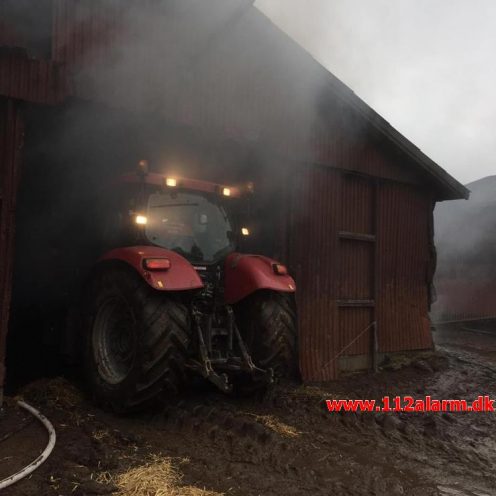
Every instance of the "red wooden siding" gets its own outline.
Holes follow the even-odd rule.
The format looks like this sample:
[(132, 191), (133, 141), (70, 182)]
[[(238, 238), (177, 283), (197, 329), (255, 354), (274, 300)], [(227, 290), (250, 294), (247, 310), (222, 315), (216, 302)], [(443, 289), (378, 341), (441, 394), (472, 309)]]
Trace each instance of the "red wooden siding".
[(289, 254), (290, 264), (298, 284), (297, 299), (299, 313), (300, 341), (300, 363), (303, 378), (309, 380), (329, 380), (335, 378), (337, 363), (334, 355), (338, 346), (336, 329), (338, 329), (336, 302), (338, 276), (336, 260), (338, 245), (337, 229), (339, 224), (341, 203), (340, 192), (340, 174), (334, 170), (322, 167), (302, 167), (294, 178), (291, 211)]
[(14, 231), (15, 204), (18, 181), (18, 174), (23, 138), (23, 121), (17, 104), (11, 100), (0, 98), (0, 262), (0, 389), (4, 379), (5, 342), (7, 331), (11, 291)]
[[(193, 126), (269, 149), (281, 158), (333, 166), (379, 177), (415, 184), (423, 182), (411, 165), (397, 166), (403, 159), (392, 152), (392, 147), (378, 140), (359, 116), (330, 92), (327, 77), (311, 57), (272, 25), (260, 12), (250, 8), (242, 16), (236, 15), (236, 2), (229, 8), (223, 3), (218, 15), (201, 22), (193, 16), (185, 16), (172, 9), (167, 16), (156, 2), (144, 1), (133, 11), (132, 2), (112, 0), (105, 2), (73, 2), (69, 0), (54, 0), (53, 59), (66, 65), (74, 80), (75, 95), (135, 112), (159, 112), (170, 122)], [(219, 35), (217, 43), (210, 42), (213, 34)]]
[(430, 348), (432, 344), (428, 314), (428, 295), (429, 225), (432, 199), (425, 192), (405, 185), (389, 183), (379, 185), (378, 218), (378, 243), (379, 271), (377, 316), (379, 333), (379, 350), (383, 352)]
[(68, 86), (63, 69), (57, 64), (52, 61), (39, 60), (31, 59), (14, 51), (0, 51), (0, 95), (8, 97), (27, 101), (35, 103), (53, 104), (62, 102), (66, 96), (68, 91)]
[(470, 269), (464, 268), (465, 270), (457, 276), (440, 278), (436, 282), (437, 300), (433, 307), (433, 319), (436, 323), (496, 318), (496, 277), (494, 273), (494, 265), (483, 267), (472, 267), (475, 277), (470, 274)]
[(373, 342), (373, 323), (377, 322), (379, 353), (430, 348), (432, 344), (429, 325), (427, 301), (428, 223), (430, 212), (430, 198), (414, 187), (392, 182), (379, 182), (374, 178), (366, 178), (323, 167), (303, 167), (298, 173), (293, 190), (289, 260), (298, 284), (298, 301), (300, 316), (301, 369), (304, 380), (329, 380), (337, 377), (339, 357), (371, 354)]

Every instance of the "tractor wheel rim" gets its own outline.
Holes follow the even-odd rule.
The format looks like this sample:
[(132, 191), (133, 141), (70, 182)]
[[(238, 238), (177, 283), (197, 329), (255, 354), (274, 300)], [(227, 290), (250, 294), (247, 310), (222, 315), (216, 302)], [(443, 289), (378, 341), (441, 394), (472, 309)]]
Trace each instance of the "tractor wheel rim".
[(105, 382), (115, 385), (124, 381), (131, 371), (134, 363), (136, 346), (134, 329), (135, 325), (134, 315), (129, 307), (122, 299), (113, 298), (106, 301), (99, 307), (94, 321), (92, 338), (94, 358), (100, 375)]

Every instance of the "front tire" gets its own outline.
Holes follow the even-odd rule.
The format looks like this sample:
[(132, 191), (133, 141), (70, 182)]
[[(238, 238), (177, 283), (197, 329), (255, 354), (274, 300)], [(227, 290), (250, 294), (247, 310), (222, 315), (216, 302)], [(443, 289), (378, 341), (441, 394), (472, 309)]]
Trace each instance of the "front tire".
[(184, 369), (190, 342), (190, 325), (188, 308), (179, 298), (153, 290), (140, 277), (127, 267), (112, 267), (100, 271), (88, 287), (85, 324), (84, 369), (88, 386), (95, 400), (105, 408), (120, 412), (142, 409), (165, 393), (177, 393), (184, 383)]

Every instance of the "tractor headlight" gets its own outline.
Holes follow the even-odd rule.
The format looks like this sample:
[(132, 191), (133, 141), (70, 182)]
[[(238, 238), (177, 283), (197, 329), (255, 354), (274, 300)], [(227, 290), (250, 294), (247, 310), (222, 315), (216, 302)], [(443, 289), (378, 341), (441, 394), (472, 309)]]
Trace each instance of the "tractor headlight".
[(143, 215), (136, 215), (135, 218), (135, 223), (139, 225), (146, 225), (148, 221), (147, 217)]
[(224, 187), (222, 190), (222, 194), (225, 196), (231, 196), (231, 189), (227, 187)]
[(167, 177), (165, 183), (166, 181), (166, 186), (171, 187), (176, 187), (177, 185), (177, 181), (176, 179), (171, 177)]
[(244, 227), (242, 227), (241, 230), (242, 235), (245, 236), (249, 236), (250, 234), (250, 232), (248, 228)]

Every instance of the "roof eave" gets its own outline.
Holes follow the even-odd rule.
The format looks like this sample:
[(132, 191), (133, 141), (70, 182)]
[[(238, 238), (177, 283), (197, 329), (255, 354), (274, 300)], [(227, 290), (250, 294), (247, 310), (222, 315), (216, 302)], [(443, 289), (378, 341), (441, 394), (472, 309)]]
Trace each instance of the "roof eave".
[(439, 195), (435, 200), (446, 200), (469, 199), (470, 195), (470, 191), (463, 185), (425, 154), (391, 125), (349, 88), (325, 68), (321, 66), (331, 77), (331, 87), (334, 93), (344, 101), (351, 106), (363, 117), (381, 134), (416, 163), (425, 171), (435, 179), (438, 184)]

